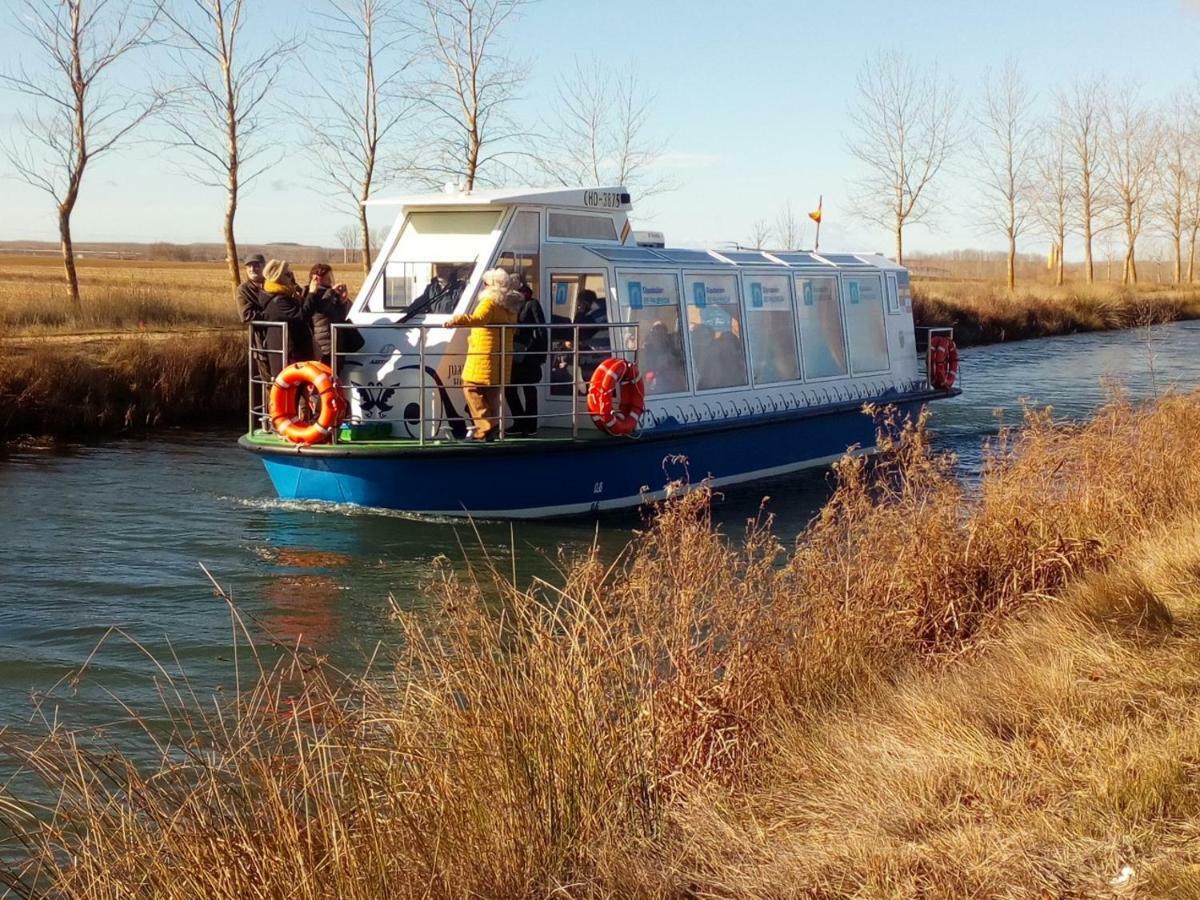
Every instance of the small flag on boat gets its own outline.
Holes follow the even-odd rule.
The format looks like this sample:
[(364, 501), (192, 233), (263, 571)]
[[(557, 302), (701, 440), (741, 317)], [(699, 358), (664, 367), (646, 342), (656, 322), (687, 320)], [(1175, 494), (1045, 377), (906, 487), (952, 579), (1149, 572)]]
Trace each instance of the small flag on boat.
[(823, 199), (816, 209), (809, 212), (808, 214), (811, 220), (819, 224), (822, 219), (822, 213)]

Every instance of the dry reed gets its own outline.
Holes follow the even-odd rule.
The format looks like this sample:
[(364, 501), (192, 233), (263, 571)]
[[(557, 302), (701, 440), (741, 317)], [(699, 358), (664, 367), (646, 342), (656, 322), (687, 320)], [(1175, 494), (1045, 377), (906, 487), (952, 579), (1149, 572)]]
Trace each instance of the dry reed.
[(170, 730), (146, 727), (157, 749), (151, 763), (58, 725), (40, 736), (6, 735), (6, 752), (56, 795), (47, 809), (0, 795), (14, 861), (4, 876), (16, 894), (82, 897), (679, 896), (1066, 896), (1095, 895), (1125, 860), (1161, 896), (1195, 885), (1194, 697), (1200, 666), (1191, 624), (1200, 587), (1200, 466), (1186, 451), (1200, 426), (1200, 398), (1168, 396), (1146, 410), (1115, 401), (1087, 425), (1062, 427), (1037, 414), (995, 446), (978, 489), (966, 490), (927, 445), (921, 424), (887, 424), (880, 461), (843, 460), (832, 500), (791, 549), (776, 541), (764, 517), (733, 542), (714, 529), (702, 489), (664, 504), (620, 559), (604, 562), (596, 552), (562, 561), (561, 578), (518, 587), (504, 574), (508, 560), (471, 557), (459, 572), (446, 563), (428, 574), (429, 611), (397, 614), (399, 648), (392, 674), (352, 680), (298, 654), (259, 674), (231, 705), (208, 708), (163, 672)]
[(1200, 286), (1140, 285), (1133, 289), (1113, 284), (1071, 284), (1061, 287), (1042, 284), (1020, 288), (1012, 294), (996, 283), (915, 280), (913, 291), (913, 311), (918, 326), (954, 326), (959, 345), (974, 345), (1074, 333), (1120, 329), (1177, 320), (1200, 318)]

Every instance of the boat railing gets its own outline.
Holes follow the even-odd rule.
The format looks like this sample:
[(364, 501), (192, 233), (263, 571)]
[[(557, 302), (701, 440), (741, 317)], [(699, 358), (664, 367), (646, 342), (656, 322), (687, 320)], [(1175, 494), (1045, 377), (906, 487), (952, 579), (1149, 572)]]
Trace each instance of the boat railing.
[[(488, 384), (501, 394), (496, 434), (501, 441), (525, 424), (534, 428), (570, 429), (571, 438), (579, 437), (581, 421), (587, 423), (587, 388), (593, 371), (605, 358), (614, 357), (633, 363), (637, 358), (638, 322), (604, 322), (592, 323), (502, 324), (463, 327), (463, 331), (478, 327), (497, 332), (496, 350), (491, 353), (498, 376)], [(461, 416), (447, 414), (448, 392), (464, 388), (462, 373), (470, 362), (484, 355), (469, 349), (451, 350), (446, 325), (421, 323), (375, 324), (342, 323), (332, 327), (330, 364), (347, 392), (359, 389), (366, 402), (381, 403), (383, 391), (416, 391), (416, 409), (410, 400), (400, 414), (420, 445), (439, 439), (445, 432), (462, 431), (472, 422), (466, 409)], [(299, 361), (289, 358), (286, 327), (282, 323), (254, 322), (250, 324), (250, 429), (272, 430), (268, 408), (272, 379), (287, 363)], [(509, 345), (527, 343), (519, 340), (521, 332), (542, 332), (546, 347), (533, 353), (541, 358), (539, 379), (531, 381), (513, 379), (513, 366), (526, 351)], [(351, 367), (370, 359), (372, 369), (414, 371), (416, 384), (353, 384), (348, 376)], [(537, 391), (539, 412), (519, 417), (504, 398), (510, 389)], [(367, 339), (362, 348), (351, 352), (338, 349), (349, 330)], [(376, 420), (348, 413), (344, 421), (348, 425), (364, 425)], [(569, 409), (547, 408), (547, 404), (569, 398)], [(269, 328), (281, 329), (278, 340), (268, 340)], [(429, 332), (439, 331), (437, 346), (430, 347)], [(394, 333), (395, 339), (379, 339), (378, 334)], [(335, 429), (331, 440), (337, 444), (341, 437)]]
[[(498, 333), (497, 349), (489, 354), (500, 374), (486, 386), (499, 390), (501, 398), (497, 420), (497, 439), (509, 437), (508, 418), (513, 420), (514, 428), (532, 418), (533, 429), (569, 424), (571, 438), (578, 438), (581, 419), (587, 416), (586, 394), (591, 374), (604, 359), (614, 357), (635, 362), (638, 343), (637, 322), (607, 322), (599, 323), (494, 324), (462, 327), (461, 331), (481, 328)], [(446, 391), (465, 387), (462, 375), (468, 364), (483, 355), (468, 348), (457, 351), (448, 350), (448, 343), (434, 347), (435, 365), (429, 366), (429, 332), (448, 330), (444, 324), (358, 325), (347, 323), (334, 326), (332, 333), (332, 358), (335, 372), (341, 372), (345, 363), (365, 359), (380, 360), (382, 350), (338, 351), (338, 333), (353, 329), (364, 336), (374, 331), (400, 332), (405, 339), (393, 342), (387, 355), (393, 371), (416, 363), (418, 400), (415, 423), (419, 445), (452, 428), (455, 417), (445, 415)], [(541, 332), (546, 338), (546, 348), (533, 354), (544, 357), (538, 369), (546, 375), (534, 381), (513, 380), (513, 368), (525, 350), (510, 350), (522, 332)], [(520, 416), (507, 407), (506, 395), (510, 389), (532, 388), (539, 394), (539, 413)], [(546, 410), (540, 401), (565, 397), (570, 399), (569, 411)], [(458, 377), (442, 380), (446, 367), (458, 367)], [(435, 406), (434, 397), (443, 401)], [(470, 414), (459, 419), (465, 423)]]
[(943, 337), (953, 340), (954, 331), (953, 327), (915, 327), (916, 349), (919, 357), (923, 362), (926, 386), (932, 387), (933, 381), (932, 366), (933, 362), (928, 351), (929, 346), (935, 337)]

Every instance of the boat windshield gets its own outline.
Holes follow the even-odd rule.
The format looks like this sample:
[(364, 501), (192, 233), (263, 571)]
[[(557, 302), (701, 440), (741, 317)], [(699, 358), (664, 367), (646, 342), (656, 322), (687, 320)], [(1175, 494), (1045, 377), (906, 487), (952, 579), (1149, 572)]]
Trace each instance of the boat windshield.
[(489, 248), (501, 216), (501, 210), (439, 210), (409, 212), (396, 243), (389, 252), (382, 278), (367, 299), (367, 310), (375, 312), (396, 312), (412, 314), (452, 313), (479, 260)]

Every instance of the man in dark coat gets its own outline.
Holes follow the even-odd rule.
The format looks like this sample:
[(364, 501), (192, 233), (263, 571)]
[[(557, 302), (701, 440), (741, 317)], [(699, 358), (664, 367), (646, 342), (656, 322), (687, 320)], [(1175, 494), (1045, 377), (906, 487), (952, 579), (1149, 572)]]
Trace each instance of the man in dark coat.
[[(512, 433), (519, 435), (532, 436), (538, 430), (538, 385), (542, 378), (542, 368), (546, 360), (548, 345), (548, 335), (545, 327), (522, 327), (514, 330), (513, 345), (514, 357), (509, 385), (505, 388), (505, 397), (510, 411), (514, 418)], [(545, 326), (545, 321), (540, 302), (534, 296), (529, 284), (522, 284), (518, 290), (525, 296), (516, 320), (519, 326)]]
[(440, 314), (452, 314), (465, 287), (465, 282), (459, 277), (458, 268), (449, 264), (437, 263), (435, 267), (435, 275), (423, 292), (413, 303), (411, 308), (425, 313)]
[[(262, 254), (253, 254), (245, 259), (244, 263), (246, 278), (236, 289), (236, 297), (241, 321), (247, 325), (261, 318), (263, 304), (260, 295), (265, 280), (263, 272), (266, 261)], [(254, 352), (253, 357), (258, 378), (263, 381), (270, 380), (270, 367), (265, 354)], [(251, 344), (253, 350), (261, 350), (264, 346), (264, 329), (252, 329)]]

